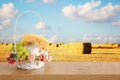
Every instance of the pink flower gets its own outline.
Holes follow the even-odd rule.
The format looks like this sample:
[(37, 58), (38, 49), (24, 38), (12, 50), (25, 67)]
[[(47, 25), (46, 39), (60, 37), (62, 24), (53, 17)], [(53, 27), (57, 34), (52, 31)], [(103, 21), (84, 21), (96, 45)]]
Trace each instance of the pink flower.
[(44, 58), (40, 59), (40, 61), (45, 62), (46, 60), (47, 59)]
[(40, 58), (40, 62), (41, 61), (45, 62), (46, 60), (45, 56), (43, 54)]
[(14, 59), (10, 58), (8, 62), (10, 64), (14, 64), (16, 61)]

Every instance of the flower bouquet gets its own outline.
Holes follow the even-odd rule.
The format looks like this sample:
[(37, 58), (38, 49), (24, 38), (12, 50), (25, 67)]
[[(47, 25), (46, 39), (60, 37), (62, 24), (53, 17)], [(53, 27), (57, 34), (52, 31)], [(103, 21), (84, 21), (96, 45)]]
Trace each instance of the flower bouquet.
[(16, 52), (13, 51), (15, 51), (14, 46), (12, 49), (13, 52), (11, 52), (8, 58), (7, 59), (7, 60), (9, 64), (13, 64), (16, 63), (17, 67), (17, 68), (24, 69), (35, 69), (43, 67), (46, 61), (50, 62), (52, 60), (52, 56), (49, 56), (49, 51), (47, 50), (43, 50), (39, 48), (41, 47), (37, 44), (33, 44), (27, 43), (26, 45), (21, 42), (20, 42), (16, 44)]

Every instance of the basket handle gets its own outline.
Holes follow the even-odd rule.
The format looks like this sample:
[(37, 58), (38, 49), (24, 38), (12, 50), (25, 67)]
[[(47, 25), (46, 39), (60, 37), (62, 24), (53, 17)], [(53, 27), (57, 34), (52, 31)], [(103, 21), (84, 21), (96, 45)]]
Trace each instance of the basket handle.
[[(42, 18), (41, 18), (40, 14), (37, 13), (37, 12), (30, 10), (26, 11), (25, 11), (19, 14), (16, 20), (14, 27), (14, 44), (15, 54), (16, 52), (16, 27), (19, 20), (22, 15), (29, 13), (31, 13), (35, 15), (43, 22)], [(45, 35), (45, 28), (44, 30), (43, 33), (44, 31), (43, 35)]]

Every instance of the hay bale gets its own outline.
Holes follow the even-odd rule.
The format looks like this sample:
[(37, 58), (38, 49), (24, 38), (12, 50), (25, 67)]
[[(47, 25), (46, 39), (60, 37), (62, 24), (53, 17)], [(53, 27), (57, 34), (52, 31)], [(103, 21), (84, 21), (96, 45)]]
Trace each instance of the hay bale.
[(74, 42), (75, 43), (71, 43), (67, 44), (69, 45), (69, 50), (74, 50), (71, 52), (75, 52), (74, 51), (80, 54), (80, 53), (83, 54), (90, 54), (92, 49), (92, 44), (90, 43), (86, 43)]
[(90, 54), (92, 49), (92, 47), (91, 43), (83, 43), (83, 47), (82, 52), (84, 54)]
[(53, 45), (51, 44), (53, 43), (49, 43), (49, 46)]
[(56, 47), (59, 47), (59, 44), (56, 44)]
[(118, 44), (118, 49), (120, 46), (120, 44)]

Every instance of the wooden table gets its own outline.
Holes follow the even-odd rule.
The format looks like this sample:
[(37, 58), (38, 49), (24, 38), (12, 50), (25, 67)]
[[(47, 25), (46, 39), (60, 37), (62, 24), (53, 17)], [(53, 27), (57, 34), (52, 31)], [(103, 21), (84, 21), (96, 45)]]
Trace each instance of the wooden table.
[(103, 62), (95, 62), (97, 63), (93, 62), (56, 62), (46, 63), (46, 64), (43, 68), (35, 70), (21, 70), (17, 69), (15, 65), (11, 65), (7, 63), (3, 62), (1, 62), (0, 65), (0, 80), (120, 80), (120, 63), (118, 62), (108, 62), (110, 63), (106, 62), (107, 63)]

